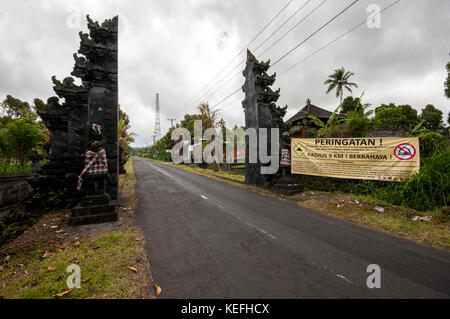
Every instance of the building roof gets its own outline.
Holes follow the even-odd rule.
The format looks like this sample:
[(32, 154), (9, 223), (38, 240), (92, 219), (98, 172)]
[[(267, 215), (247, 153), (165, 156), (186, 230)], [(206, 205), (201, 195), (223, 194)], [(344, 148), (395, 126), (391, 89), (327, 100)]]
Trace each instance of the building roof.
[[(308, 115), (312, 115), (320, 119), (329, 119), (333, 113), (329, 111), (316, 106), (311, 104), (311, 100), (309, 99), (308, 99), (304, 108), (303, 108), (286, 122), (286, 123), (290, 123), (298, 121), (308, 117)], [(342, 114), (335, 115), (339, 118), (345, 118), (346, 116)]]

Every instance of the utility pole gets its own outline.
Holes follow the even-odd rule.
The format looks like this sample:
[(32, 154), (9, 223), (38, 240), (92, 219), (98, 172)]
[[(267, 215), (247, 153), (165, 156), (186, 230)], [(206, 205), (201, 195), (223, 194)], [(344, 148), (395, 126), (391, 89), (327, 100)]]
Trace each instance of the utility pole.
[(167, 120), (171, 122), (171, 126), (173, 129), (174, 125), (173, 123), (174, 123), (175, 120), (176, 122), (176, 119), (169, 119)]

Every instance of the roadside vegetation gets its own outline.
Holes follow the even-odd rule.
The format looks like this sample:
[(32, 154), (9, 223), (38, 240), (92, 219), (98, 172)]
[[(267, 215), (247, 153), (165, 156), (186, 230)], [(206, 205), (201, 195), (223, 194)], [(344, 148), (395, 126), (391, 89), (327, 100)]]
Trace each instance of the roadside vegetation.
[[(119, 190), (120, 191), (119, 222), (77, 227), (68, 227), (68, 218), (72, 212), (68, 209), (77, 203), (67, 202), (66, 191), (71, 191), (64, 188), (44, 183), (32, 184), (33, 192), (27, 200), (20, 203), (6, 215), (0, 217), (0, 299), (25, 298), (153, 298), (148, 287), (151, 276), (148, 262), (144, 249), (144, 238), (140, 229), (132, 227), (133, 211), (137, 201), (134, 195), (134, 187), (136, 180), (133, 168), (130, 143), (134, 141), (128, 116), (120, 108), (119, 113), (119, 142), (121, 170)], [(48, 162), (50, 150), (50, 132), (38, 115), (40, 111), (46, 111), (47, 105), (37, 98), (32, 105), (9, 95), (0, 104), (0, 174), (31, 173), (34, 164), (37, 169)], [(70, 289), (65, 281), (72, 274), (66, 270), (69, 265), (78, 265), (81, 270), (81, 289)]]
[(129, 192), (132, 192), (134, 195), (134, 186), (136, 182), (136, 178), (135, 176), (132, 157), (129, 157), (125, 165), (124, 166), (126, 173), (122, 174), (119, 175), (119, 179), (120, 189), (121, 191), (128, 188)]
[(182, 164), (172, 164), (172, 166), (186, 170), (192, 172), (207, 176), (213, 176), (222, 178), (241, 183), (245, 183), (245, 173), (241, 171), (237, 171), (232, 168), (233, 166), (228, 170), (225, 170), (219, 171), (212, 168), (203, 168), (195, 166), (189, 166)]
[[(145, 265), (141, 262), (145, 260), (145, 255), (142, 245), (141, 233), (134, 228), (121, 231), (113, 231), (90, 237), (75, 239), (69, 243), (56, 242), (51, 246), (38, 242), (19, 251), (10, 250), (9, 255), (3, 256), (2, 265), (3, 270), (0, 274), (0, 297), (5, 298), (35, 299), (68, 298), (139, 298), (145, 297), (146, 284), (145, 279)], [(81, 289), (69, 289), (66, 282), (71, 273), (67, 272), (67, 267), (74, 264), (80, 266), (81, 272)], [(136, 272), (129, 269), (129, 267), (136, 268)]]
[[(320, 192), (313, 192), (309, 191), (286, 199), (293, 201), (299, 205), (311, 209), (384, 232), (411, 240), (420, 243), (444, 249), (450, 250), (450, 225), (448, 217), (448, 210), (437, 210), (425, 212), (419, 212), (413, 209), (395, 205), (389, 203), (369, 196)], [(415, 216), (423, 217), (427, 217), (431, 216), (431, 220), (427, 222), (413, 220)]]
[[(124, 173), (123, 169), (126, 164), (130, 158), (132, 154), (131, 152), (131, 148), (130, 144), (134, 142), (134, 137), (136, 134), (129, 131), (131, 128), (130, 121), (128, 115), (124, 111), (123, 112), (119, 104), (119, 122), (118, 126), (119, 134), (119, 153), (120, 173), (122, 174)], [(132, 164), (131, 167), (132, 170)]]
[(38, 117), (35, 110), (45, 104), (40, 99), (35, 99), (33, 107), (28, 103), (7, 95), (3, 102), (0, 103), (0, 174), (21, 173), (27, 173), (31, 172), (31, 159), (33, 155), (39, 163), (46, 163), (45, 151), (43, 147), (48, 135), (48, 131)]
[[(148, 262), (144, 249), (144, 235), (139, 229), (132, 227), (133, 211), (137, 201), (134, 195), (135, 176), (133, 169), (132, 158), (125, 165), (127, 173), (120, 176), (120, 195), (125, 205), (119, 208), (120, 222), (95, 225), (74, 227), (67, 226), (67, 220), (71, 210), (59, 210), (47, 213), (36, 220), (30, 221), (29, 225), (22, 225), (22, 235), (0, 246), (0, 298), (28, 298), (32, 299), (71, 298), (153, 298), (148, 287), (151, 276)], [(81, 270), (81, 289), (70, 289), (67, 285), (67, 278), (72, 274), (66, 271), (69, 265), (79, 265)]]

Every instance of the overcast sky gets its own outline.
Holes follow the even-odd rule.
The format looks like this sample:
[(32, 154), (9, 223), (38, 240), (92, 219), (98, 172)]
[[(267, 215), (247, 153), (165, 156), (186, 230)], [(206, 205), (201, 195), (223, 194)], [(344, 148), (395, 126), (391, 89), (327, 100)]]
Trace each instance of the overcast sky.
[[(89, 13), (92, 19), (102, 21), (115, 15), (120, 15), (119, 50), (120, 105), (131, 118), (132, 131), (138, 134), (135, 146), (147, 145), (153, 141), (155, 96), (159, 92), (161, 101), (161, 123), (163, 135), (169, 127), (168, 118), (182, 119), (185, 113), (193, 113), (196, 105), (205, 100), (214, 106), (243, 84), (243, 76), (237, 76), (210, 97), (204, 98), (242, 69), (244, 64), (231, 71), (237, 65), (245, 59), (245, 52), (241, 53), (215, 81), (211, 81), (290, 0), (257, 0), (95, 0), (79, 1), (45, 0), (0, 0), (0, 100), (8, 94), (30, 102), (37, 97), (44, 100), (53, 95), (51, 76), (55, 75), (61, 80), (70, 75), (74, 63), (72, 55), (79, 49), (78, 31), (87, 31), (85, 15)], [(450, 108), (450, 101), (444, 97), (445, 65), (450, 59), (450, 0), (403, 0), (381, 15), (381, 28), (371, 28), (364, 25), (284, 74), (278, 76), (273, 88), (281, 88), (280, 106), (289, 105), (287, 119), (303, 107), (307, 98), (311, 98), (313, 104), (331, 111), (338, 105), (338, 99), (331, 93), (327, 95), (324, 81), (333, 70), (342, 66), (356, 74), (350, 79), (360, 86), (354, 90), (355, 97), (365, 92), (364, 100), (376, 107), (383, 103), (409, 104), (419, 111), (427, 104), (433, 104), (444, 112), (446, 118)], [(274, 62), (354, 1), (328, 0), (261, 57), (262, 52), (318, 6), (324, 0), (294, 0), (249, 47), (253, 51), (303, 5), (307, 4), (255, 52), (256, 57)], [(280, 73), (312, 53), (368, 17), (367, 9), (369, 5), (376, 4), (383, 8), (394, 0), (361, 0), (337, 19), (274, 66), (270, 71)], [(244, 114), (241, 104), (243, 93), (239, 92), (218, 106), (228, 126), (244, 125)], [(228, 72), (230, 76), (219, 82)]]

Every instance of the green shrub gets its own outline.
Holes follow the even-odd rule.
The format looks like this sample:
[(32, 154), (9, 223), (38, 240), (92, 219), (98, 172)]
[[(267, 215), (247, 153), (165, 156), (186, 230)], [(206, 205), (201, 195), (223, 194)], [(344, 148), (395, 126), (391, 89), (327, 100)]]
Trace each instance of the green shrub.
[(409, 207), (419, 211), (428, 211), (438, 209), (448, 205), (450, 198), (450, 149), (447, 148), (440, 153), (436, 153), (428, 158), (425, 158), (419, 174), (416, 174), (404, 182), (399, 183), (395, 182), (366, 181), (353, 187), (352, 191), (355, 193), (370, 195), (378, 199), (397, 205)]
[(54, 210), (59, 208), (63, 208), (68, 205), (67, 200), (67, 195), (68, 189), (62, 189), (56, 190), (49, 188), (35, 188), (34, 187), (29, 206), (43, 211), (49, 211)]
[(35, 218), (33, 215), (26, 213), (21, 213), (15, 210), (0, 219), (0, 248), (14, 238), (18, 236), (23, 233), (26, 229), (35, 223)]
[(24, 165), (20, 166), (21, 165), (7, 163), (7, 161), (4, 161), (0, 160), (0, 174), (22, 174), (31, 173), (31, 162), (25, 163)]
[(44, 142), (45, 136), (41, 131), (41, 127), (39, 124), (31, 123), (24, 119), (10, 121), (6, 126), (4, 137), (9, 145), (10, 150), (12, 155), (16, 160), (18, 165), (22, 167), (27, 164), (30, 156), (35, 148), (40, 146)]
[(420, 154), (422, 159), (426, 159), (432, 156), (437, 152), (441, 152), (448, 148), (448, 142), (441, 134), (434, 132), (426, 132), (428, 133), (423, 133), (419, 135), (420, 145)]
[(319, 134), (317, 129), (315, 128), (309, 128), (306, 133), (306, 137), (309, 138), (314, 138), (318, 137), (318, 133)]
[(162, 152), (160, 153), (158, 153), (155, 157), (156, 160), (163, 161), (167, 161), (171, 158), (171, 154), (170, 153)]

